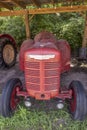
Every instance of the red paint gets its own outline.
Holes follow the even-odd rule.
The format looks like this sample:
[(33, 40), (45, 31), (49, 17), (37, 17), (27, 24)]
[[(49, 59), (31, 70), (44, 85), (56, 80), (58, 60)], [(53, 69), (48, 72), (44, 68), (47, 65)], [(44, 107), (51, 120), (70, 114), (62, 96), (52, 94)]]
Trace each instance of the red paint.
[[(45, 44), (49, 44), (48, 43), (49, 40), (45, 40), (45, 38), (42, 43), (41, 44), (43, 43), (44, 44), (46, 45), (44, 46), (47, 46), (46, 48), (49, 47), (50, 48), (54, 48), (58, 50), (61, 54), (61, 73), (63, 73), (70, 70), (70, 47), (68, 42), (64, 40), (59, 40), (55, 42), (57, 43), (50, 43), (50, 45), (48, 45), (48, 46)], [(22, 44), (19, 55), (20, 67), (21, 70), (24, 71), (24, 54), (26, 51), (32, 49), (30, 48), (35, 48), (35, 44), (39, 50), (40, 46), (39, 47), (40, 43), (37, 42), (36, 44), (33, 40), (29, 39), (30, 40), (25, 40)], [(43, 42), (47, 42), (45, 43)]]
[(70, 104), (70, 108), (72, 112), (75, 112), (76, 108), (76, 94), (73, 88), (72, 90), (72, 98)]
[[(65, 100), (66, 99), (71, 99), (72, 97), (72, 90), (66, 90), (68, 89), (59, 91), (59, 95), (57, 92), (53, 92), (52, 95), (56, 94), (54, 95), (57, 95), (54, 97), (58, 98)], [(45, 92), (44, 95), (41, 93), (39, 92), (35, 94), (36, 97), (35, 98), (39, 100), (51, 100), (49, 99), (53, 98), (52, 96), (51, 98), (50, 92)], [(27, 92), (29, 91), (22, 91), (18, 90), (17, 92), (17, 96), (22, 96), (26, 98), (27, 97), (32, 96)], [(32, 97), (34, 97), (33, 95)], [(71, 104), (72, 104), (72, 103), (71, 102)]]
[[(59, 52), (56, 50), (52, 48), (53, 49), (49, 48), (38, 48), (40, 49), (35, 48), (37, 49), (32, 49), (26, 52), (25, 55), (25, 62), (24, 67), (25, 65), (25, 73), (26, 87), (27, 91), (29, 94), (31, 96), (36, 97), (34, 98), (38, 99), (38, 95), (39, 95), (39, 99), (41, 98), (42, 100), (41, 94), (42, 95), (44, 95), (44, 98), (43, 99), (47, 99), (47, 95), (47, 94), (51, 96), (48, 96), (49, 98), (53, 97), (52, 98), (58, 95), (60, 86), (60, 74), (61, 66), (60, 61), (61, 57), (60, 52)], [(38, 55), (54, 55), (54, 58), (47, 59), (43, 60), (33, 59), (34, 58), (29, 58), (29, 55), (33, 55), (31, 54)], [(32, 76), (33, 71), (34, 73)], [(52, 73), (55, 72), (57, 73)]]
[(15, 87), (12, 92), (11, 97), (10, 105), (12, 110), (14, 110), (17, 106), (20, 100), (19, 101), (19, 97), (17, 97), (17, 87)]
[(19, 61), (20, 68), (23, 72), (24, 70), (24, 53), (28, 50), (29, 50), (30, 47), (34, 44), (33, 40), (29, 39), (30, 40), (25, 40), (22, 44), (20, 49), (19, 58), (20, 63)]
[[(21, 47), (19, 58), (20, 60), (20, 66), (21, 70), (23, 70), (25, 74), (25, 78), (26, 90), (25, 92), (21, 91), (17, 92), (17, 95), (24, 96), (24, 97), (29, 96), (33, 97), (40, 100), (48, 100), (55, 97), (63, 99), (72, 97), (72, 93), (71, 89), (70, 91), (66, 89), (65, 90), (61, 90), (60, 83), (60, 74), (66, 71), (69, 71), (70, 67), (70, 49), (69, 45), (65, 40), (61, 40), (57, 41), (54, 36), (51, 36), (54, 34), (45, 33), (47, 34), (41, 35), (44, 33), (40, 33), (42, 34), (36, 36), (34, 40), (35, 41), (29, 40), (24, 41)], [(54, 55), (54, 57), (42, 60), (37, 58), (38, 57), (34, 55), (42, 56), (40, 55)], [(32, 58), (32, 56), (33, 55), (36, 57)], [(31, 58), (30, 56), (31, 54)]]
[(65, 40), (58, 40), (56, 43), (56, 45), (58, 49), (59, 51), (60, 49), (61, 57), (61, 73), (63, 73), (70, 70), (70, 48), (69, 43)]
[(11, 40), (9, 41), (13, 41), (12, 42), (15, 46), (16, 48), (16, 45), (17, 47), (16, 42), (12, 36), (8, 34), (0, 34), (0, 38), (7, 38)]

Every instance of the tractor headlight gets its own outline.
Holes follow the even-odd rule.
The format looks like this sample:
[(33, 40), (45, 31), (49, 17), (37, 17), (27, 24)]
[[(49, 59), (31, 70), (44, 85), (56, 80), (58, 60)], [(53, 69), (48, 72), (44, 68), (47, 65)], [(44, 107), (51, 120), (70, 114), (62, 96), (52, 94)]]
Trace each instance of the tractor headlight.
[(31, 107), (32, 103), (31, 105), (30, 98), (26, 98), (24, 101), (25, 106), (27, 107)]

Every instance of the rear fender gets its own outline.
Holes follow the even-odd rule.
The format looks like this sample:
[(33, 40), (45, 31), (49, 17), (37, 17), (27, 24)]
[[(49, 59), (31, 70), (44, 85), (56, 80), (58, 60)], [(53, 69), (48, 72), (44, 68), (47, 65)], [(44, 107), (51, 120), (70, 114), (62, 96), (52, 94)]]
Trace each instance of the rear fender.
[(13, 43), (16, 48), (17, 46), (16, 41), (14, 39), (11, 35), (7, 34), (0, 34), (0, 38), (8, 38), (12, 43), (12, 45)]

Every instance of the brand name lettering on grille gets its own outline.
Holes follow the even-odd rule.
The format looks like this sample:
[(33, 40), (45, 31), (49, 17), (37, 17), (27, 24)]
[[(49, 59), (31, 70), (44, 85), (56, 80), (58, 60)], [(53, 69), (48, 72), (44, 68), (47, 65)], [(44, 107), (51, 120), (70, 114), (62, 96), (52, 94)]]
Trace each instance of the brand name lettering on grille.
[(40, 60), (49, 59), (54, 58), (56, 56), (54, 55), (29, 55), (29, 58), (32, 58)]

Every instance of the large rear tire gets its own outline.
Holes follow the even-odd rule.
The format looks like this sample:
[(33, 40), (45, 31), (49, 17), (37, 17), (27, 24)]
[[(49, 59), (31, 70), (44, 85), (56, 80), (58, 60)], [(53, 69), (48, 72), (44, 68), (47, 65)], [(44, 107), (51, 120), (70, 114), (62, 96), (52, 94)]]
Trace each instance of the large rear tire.
[(17, 89), (18, 87), (21, 91), (22, 89), (22, 84), (20, 80), (16, 78), (12, 79), (10, 79), (5, 86), (2, 92), (1, 101), (1, 115), (5, 117), (9, 117), (13, 114), (16, 109), (16, 108), (19, 103), (20, 99), (17, 95)]
[(9, 68), (13, 66), (16, 62), (16, 60), (17, 52), (14, 44), (8, 39), (1, 39), (0, 42), (0, 68), (4, 68), (5, 67)]
[(70, 102), (69, 109), (70, 107), (70, 112), (72, 116), (73, 119), (76, 120), (83, 120), (85, 117), (87, 113), (87, 103), (86, 94), (84, 89), (83, 86), (80, 81), (72, 81), (69, 87), (70, 90), (71, 88), (72, 92), (72, 98)]

